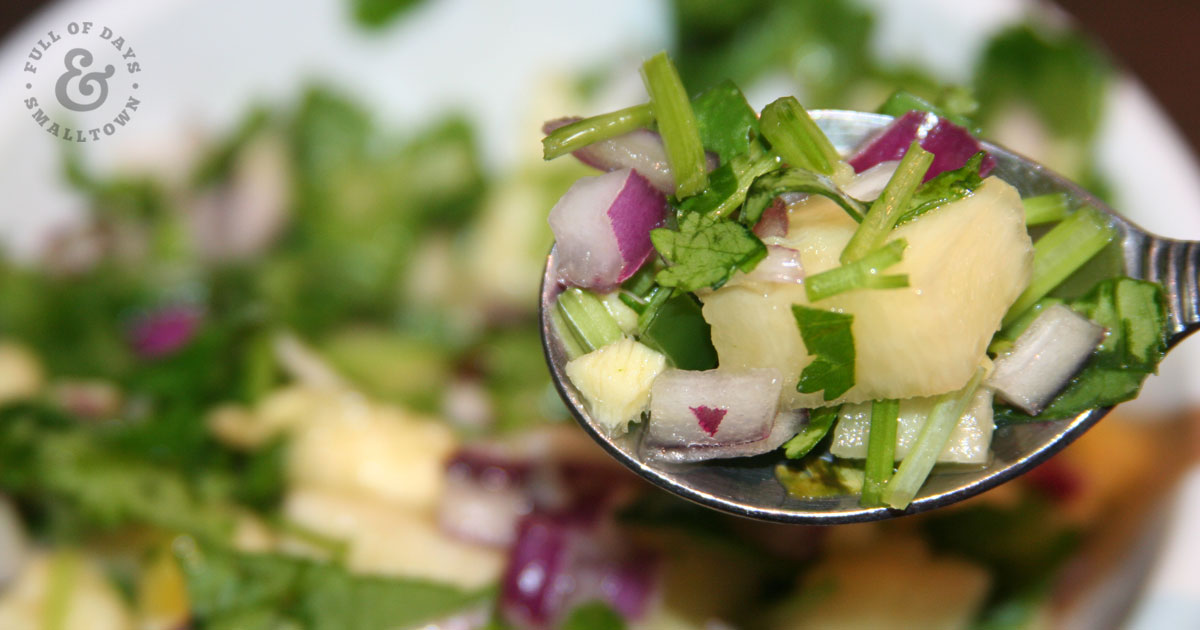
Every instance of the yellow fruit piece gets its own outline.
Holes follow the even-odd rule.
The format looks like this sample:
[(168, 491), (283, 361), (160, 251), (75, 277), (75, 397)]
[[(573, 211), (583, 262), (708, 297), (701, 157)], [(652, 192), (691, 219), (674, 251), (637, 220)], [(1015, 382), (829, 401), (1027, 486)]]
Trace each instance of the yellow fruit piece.
[(663, 355), (631, 339), (622, 339), (570, 361), (565, 368), (571, 382), (586, 400), (592, 418), (612, 436), (625, 433), (630, 422), (636, 420), (649, 405), (651, 385), (657, 375), (666, 368), (666, 360)]
[[(968, 198), (950, 203), (894, 230), (889, 240), (907, 239), (903, 260), (883, 273), (909, 275), (909, 288), (852, 291), (810, 304), (802, 285), (743, 283), (702, 296), (704, 317), (712, 327), (712, 338), (722, 369), (778, 368), (787, 383), (795, 384), (810, 360), (790, 307), (795, 303), (852, 314), (856, 356), (856, 385), (836, 400), (825, 401), (821, 393), (803, 394), (786, 385), (781, 401), (789, 407), (809, 407), (846, 402), (939, 395), (962, 387), (972, 377), (1006, 311), (1030, 280), (1033, 253), (1018, 192), (1006, 183), (992, 176)], [(805, 272), (810, 275), (839, 266), (838, 256), (858, 225), (828, 199), (813, 196), (789, 208), (790, 228), (783, 245), (799, 250)]]

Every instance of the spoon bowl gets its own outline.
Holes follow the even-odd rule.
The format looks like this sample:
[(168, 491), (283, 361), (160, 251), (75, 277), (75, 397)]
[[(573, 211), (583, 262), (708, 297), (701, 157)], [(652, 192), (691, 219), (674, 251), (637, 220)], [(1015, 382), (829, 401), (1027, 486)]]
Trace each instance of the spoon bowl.
[[(1068, 419), (1009, 425), (997, 428), (992, 439), (992, 458), (986, 466), (977, 469), (934, 472), (906, 510), (860, 506), (858, 495), (802, 498), (789, 495), (773, 471), (784, 458), (781, 450), (759, 456), (682, 465), (643, 461), (638, 452), (643, 424), (632, 425), (629, 433), (615, 438), (607, 435), (590, 419), (582, 398), (565, 374), (567, 351), (555, 332), (550, 317), (559, 288), (554, 274), (556, 251), (550, 250), (541, 287), (540, 324), (545, 355), (555, 386), (578, 423), (608, 452), (633, 471), (663, 489), (710, 508), (755, 519), (798, 524), (831, 524), (880, 520), (946, 506), (988, 490), (1031, 470), (1088, 430), (1112, 409), (1097, 408)], [(1200, 243), (1172, 240), (1150, 235), (1115, 213), (1105, 203), (1067, 179), (1022, 156), (987, 142), (984, 146), (998, 162), (993, 173), (1012, 185), (1025, 197), (1058, 192), (1069, 194), (1073, 207), (1088, 205), (1107, 213), (1119, 236), (1072, 279), (1088, 286), (1102, 278), (1122, 275), (1160, 283), (1165, 288), (1170, 348), (1200, 325)], [(839, 110), (814, 110), (809, 113), (839, 151), (845, 154), (891, 122), (891, 116)]]

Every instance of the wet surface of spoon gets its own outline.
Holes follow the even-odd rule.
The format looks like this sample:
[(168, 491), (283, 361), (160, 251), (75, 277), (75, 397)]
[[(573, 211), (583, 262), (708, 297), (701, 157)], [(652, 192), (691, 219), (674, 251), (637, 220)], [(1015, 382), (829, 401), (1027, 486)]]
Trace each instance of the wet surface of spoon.
[[(1098, 408), (1069, 419), (1004, 426), (995, 431), (992, 441), (992, 460), (983, 468), (959, 472), (934, 472), (907, 510), (860, 507), (858, 495), (805, 498), (791, 497), (775, 477), (774, 468), (785, 459), (781, 450), (752, 458), (713, 460), (699, 464), (677, 465), (646, 462), (638, 455), (642, 424), (632, 425), (629, 434), (610, 438), (591, 421), (582, 398), (565, 375), (566, 352), (549, 319), (556, 294), (553, 249), (546, 264), (541, 293), (540, 324), (545, 354), (554, 383), (571, 412), (591, 437), (628, 468), (661, 488), (705, 506), (741, 516), (786, 523), (829, 524), (877, 520), (946, 506), (997, 486), (1030, 470), (1074, 440), (1106, 415), (1111, 408)], [(1014, 186), (1024, 197), (1061, 192), (1069, 194), (1072, 207), (1090, 205), (1108, 214), (1119, 236), (1079, 274), (1095, 274), (1095, 280), (1120, 275), (1161, 283), (1165, 288), (1170, 348), (1200, 326), (1200, 242), (1178, 241), (1151, 235), (1116, 214), (1104, 202), (1049, 169), (995, 145), (984, 143), (998, 164), (993, 173)], [(888, 124), (892, 117), (868, 113), (817, 109), (810, 114), (843, 155)]]

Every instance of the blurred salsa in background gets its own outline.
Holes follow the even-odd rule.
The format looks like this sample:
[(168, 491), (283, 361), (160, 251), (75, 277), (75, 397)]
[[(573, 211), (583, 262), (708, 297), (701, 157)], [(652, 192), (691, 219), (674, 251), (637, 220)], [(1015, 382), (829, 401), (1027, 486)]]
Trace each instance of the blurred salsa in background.
[[(775, 629), (856, 627), (1007, 628), (1118, 625), (1134, 603), (1145, 566), (1129, 564), (1173, 484), (1197, 457), (1178, 438), (1192, 427), (1183, 416), (1125, 423), (1120, 411), (1032, 474), (952, 509), (889, 522), (825, 528), (791, 527), (735, 520), (666, 496), (617, 467), (571, 423), (547, 378), (536, 323), (537, 288), (550, 238), (545, 213), (585, 168), (565, 161), (484, 165), (475, 121), (453, 112), (412, 129), (383, 126), (366, 103), (316, 81), (293, 102), (251, 106), (234, 128), (209, 130), (188, 162), (145, 173), (101, 169), (68, 150), (62, 156), (63, 183), (88, 199), (89, 219), (49, 238), (34, 265), (0, 261), (0, 628), (129, 628), (363, 628)], [(1094, 161), (1097, 132), (1116, 65), (1093, 39), (1040, 12), (989, 35), (961, 83), (947, 84), (923, 67), (883, 64), (871, 46), (881, 16), (850, 0), (676, 0), (668, 4), (674, 58), (690, 92), (729, 78), (764, 93), (793, 89), (807, 106), (873, 110), (896, 88), (908, 89), (1004, 143), (1008, 139), (1105, 197), (1118, 185)], [(623, 60), (545, 82), (545, 110), (590, 112), (634, 71)], [(428, 3), (399, 0), (353, 0), (345, 13), (368, 38)], [(1180, 23), (1196, 9), (1153, 1), (1139, 7), (1139, 25)], [(1118, 3), (1064, 2), (1084, 23), (1104, 34)], [(1134, 67), (1160, 95), (1184, 94), (1191, 81), (1158, 82), (1130, 52)], [(0, 11), (10, 25), (36, 3), (13, 2)], [(1163, 55), (1165, 28), (1142, 45)]]

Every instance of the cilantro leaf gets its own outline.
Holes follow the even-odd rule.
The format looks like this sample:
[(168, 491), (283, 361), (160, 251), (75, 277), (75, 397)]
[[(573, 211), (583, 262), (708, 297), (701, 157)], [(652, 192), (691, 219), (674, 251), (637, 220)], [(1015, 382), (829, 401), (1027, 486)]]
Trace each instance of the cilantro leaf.
[(688, 213), (680, 220), (678, 231), (662, 228), (651, 230), (651, 239), (656, 249), (671, 265), (656, 274), (656, 281), (663, 286), (691, 292), (706, 287), (719, 288), (738, 270), (749, 271), (766, 256), (766, 247), (748, 228), (735, 222), (695, 213)]
[(740, 89), (732, 81), (726, 80), (698, 95), (692, 102), (698, 125), (701, 141), (705, 148), (716, 153), (719, 157), (722, 165), (727, 164), (734, 156), (749, 153), (751, 134), (757, 135), (759, 123), (756, 113), (749, 105)]
[(855, 348), (851, 328), (854, 318), (852, 314), (829, 311), (793, 304), (792, 309), (804, 344), (808, 353), (815, 358), (803, 371), (796, 389), (803, 393), (812, 393), (824, 390), (824, 400), (834, 400), (855, 385)]
[(763, 175), (754, 181), (750, 187), (739, 220), (748, 225), (754, 225), (774, 199), (783, 193), (796, 192), (821, 195), (832, 199), (857, 221), (861, 222), (866, 209), (861, 203), (845, 194), (827, 177), (811, 171), (797, 168), (790, 168)]
[(841, 406), (823, 407), (811, 410), (808, 421), (804, 429), (782, 446), (788, 459), (801, 459), (811, 451), (828, 433), (837, 419)]
[(709, 174), (709, 187), (701, 194), (684, 200), (679, 207), (683, 212), (707, 214), (719, 217), (728, 216), (743, 203), (752, 184), (759, 177), (780, 167), (779, 159), (772, 155), (761, 155), (754, 158), (750, 153), (736, 156)]
[(1166, 314), (1161, 287), (1154, 283), (1127, 278), (1117, 278), (1101, 282), (1086, 295), (1069, 303), (1070, 307), (1108, 330), (1107, 335), (1085, 367), (1046, 409), (1036, 416), (1029, 416), (1004, 405), (996, 405), (997, 424), (1031, 421), (1040, 421), (1071, 417), (1092, 408), (1110, 406), (1136, 397), (1145, 378), (1155, 371), (1166, 351)]
[(914, 194), (909, 209), (897, 220), (897, 226), (911, 221), (927, 212), (943, 205), (960, 199), (970, 194), (982, 184), (980, 169), (985, 153), (981, 151), (972, 156), (963, 166), (958, 169), (941, 173), (922, 185)]
[(197, 545), (189, 539), (183, 539), (176, 546), (187, 583), (188, 593), (198, 627), (279, 627), (286, 624), (318, 630), (380, 630), (411, 627), (459, 612), (484, 602), (491, 594), (487, 591), (465, 591), (450, 586), (412, 579), (354, 575), (335, 565), (276, 554), (243, 553), (213, 546)]

